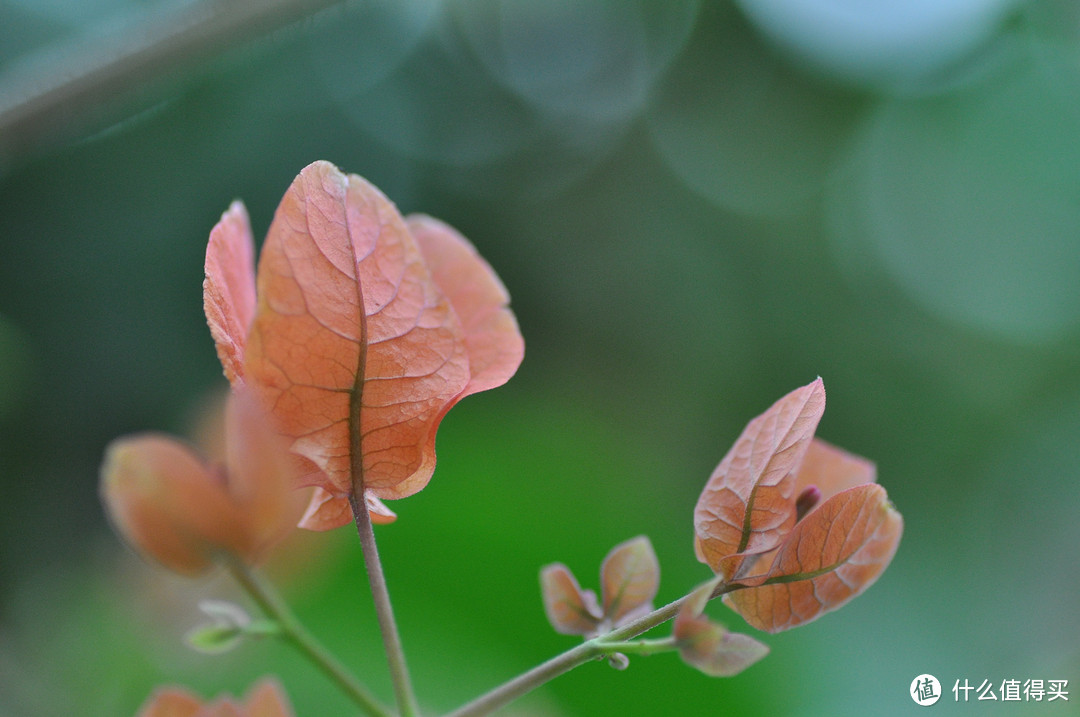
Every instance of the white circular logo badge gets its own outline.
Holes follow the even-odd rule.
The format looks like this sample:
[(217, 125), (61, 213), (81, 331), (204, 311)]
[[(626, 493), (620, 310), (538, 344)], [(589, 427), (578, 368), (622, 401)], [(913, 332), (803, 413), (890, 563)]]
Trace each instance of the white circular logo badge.
[(941, 694), (941, 685), (937, 678), (929, 674), (923, 674), (916, 677), (911, 683), (909, 695), (910, 694), (915, 703), (921, 706), (927, 706), (935, 704), (940, 698)]

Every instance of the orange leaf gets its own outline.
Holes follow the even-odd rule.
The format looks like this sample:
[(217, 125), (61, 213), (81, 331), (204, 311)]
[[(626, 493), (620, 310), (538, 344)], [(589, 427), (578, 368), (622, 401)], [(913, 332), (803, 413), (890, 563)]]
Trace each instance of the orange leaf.
[(753, 626), (769, 632), (778, 632), (810, 621), (829, 611), (839, 607), (871, 585), (888, 565), (896, 551), (902, 532), (903, 524), (901, 516), (889, 503), (884, 489), (875, 484), (864, 484), (842, 491), (823, 503), (797, 524), (776, 553), (767, 572), (746, 580), (760, 586), (739, 590), (725, 595), (724, 600)]
[(336, 497), (347, 497), (353, 490), (353, 481), (382, 498), (400, 498), (422, 488), (433, 470), (435, 429), (448, 406), (468, 382), (468, 363), (460, 325), (448, 302), (432, 281), (418, 248), (393, 204), (360, 177), (346, 177), (329, 163), (321, 162), (306, 167), (282, 200), (263, 247), (258, 274), (258, 307), (246, 353), (246, 370), (292, 441), (292, 449), (319, 468), (319, 486)]
[(246, 710), (245, 717), (289, 717), (293, 714), (287, 698), (277, 682), (271, 679), (264, 679), (248, 692), (245, 706)]
[(629, 617), (651, 610), (651, 604), (658, 591), (660, 572), (657, 558), (649, 540), (646, 536), (639, 536), (618, 545), (609, 552), (601, 565), (601, 591), (603, 599), (603, 614), (615, 627), (621, 624)]
[(209, 568), (220, 552), (242, 555), (248, 550), (250, 538), (240, 511), (228, 492), (223, 478), (186, 445), (166, 435), (147, 433), (116, 439), (108, 445), (101, 471), (101, 496), (113, 525), (129, 544), (146, 556), (179, 573), (195, 576)]
[(138, 717), (292, 717), (293, 713), (288, 700), (281, 689), (273, 679), (264, 679), (250, 690), (243, 705), (239, 705), (234, 699), (224, 696), (205, 704), (195, 696), (183, 689), (172, 687), (157, 690), (139, 710)]
[(564, 564), (556, 563), (541, 568), (540, 579), (545, 611), (550, 622), (555, 630), (563, 634), (587, 635), (595, 631), (602, 619), (594, 594), (589, 591), (583, 591), (570, 570)]
[(448, 298), (463, 327), (469, 361), (470, 377), (468, 385), (458, 398), (502, 385), (515, 373), (523, 358), (524, 344), (513, 313), (508, 308), (509, 294), (491, 267), (477, 252), (471, 243), (450, 226), (426, 215), (411, 215), (405, 219), (410, 232), (417, 240), (434, 281)]
[(710, 676), (732, 676), (742, 671), (768, 654), (769, 648), (750, 636), (730, 632), (723, 626), (710, 620), (701, 614), (719, 580), (717, 578), (696, 589), (684, 603), (674, 621), (673, 632), (682, 660)]
[(768, 647), (750, 636), (729, 631), (721, 625), (703, 617), (686, 618), (675, 629), (676, 640), (680, 643), (679, 652), (684, 661), (709, 676), (724, 677), (736, 675), (767, 655), (769, 651)]
[[(414, 216), (407, 224), (390, 201), (361, 177), (344, 175), (327, 162), (316, 162), (303, 170), (281, 200), (259, 260), (254, 318), (243, 340), (231, 328), (243, 324), (242, 314), (219, 308), (232, 296), (248, 296), (233, 275), (242, 274), (240, 253), (228, 250), (240, 243), (242, 207), (229, 210), (215, 231), (207, 257), (206, 307), (226, 372), (236, 386), (240, 380), (251, 385), (289, 440), (300, 467), (301, 483), (318, 487), (301, 525), (323, 530), (347, 523), (351, 515), (349, 497), (360, 490), (375, 522), (389, 522), (395, 515), (380, 501), (408, 496), (425, 487), (435, 467), (435, 432), (444, 414), (463, 396), (504, 383), (520, 365), (524, 346), (501, 281), (462, 236), (433, 219)], [(237, 353), (244, 357), (240, 367), (230, 367)]]
[(200, 700), (183, 689), (176, 688), (163, 688), (156, 691), (140, 709), (137, 717), (196, 717), (202, 708)]
[(241, 202), (235, 200), (211, 232), (205, 260), (204, 307), (210, 329), (226, 376), (231, 383), (242, 380), (244, 351), (248, 332), (255, 312), (256, 298), (254, 271), (254, 244), (246, 210)]
[(814, 438), (809, 445), (801, 465), (795, 475), (795, 494), (810, 486), (816, 486), (822, 493), (821, 502), (842, 491), (855, 486), (876, 482), (876, 466), (872, 461), (836, 447), (818, 438)]
[(151, 433), (122, 437), (108, 445), (101, 471), (100, 493), (109, 516), (119, 533), (136, 549), (176, 572), (193, 575), (204, 571), (225, 554), (253, 563), (296, 526), (306, 496), (292, 488), (292, 466), (279, 435), (270, 427), (264, 414), (242, 389), (231, 393), (225, 406), (225, 465), (210, 464), (185, 444), (168, 436)]
[(230, 393), (225, 408), (225, 475), (230, 498), (236, 506), (248, 538), (244, 557), (250, 562), (256, 561), (270, 548), (290, 533), (303, 513), (309, 491), (296, 491), (293, 486), (294, 467), (281, 438), (272, 428), (265, 413), (259, 408), (246, 389), (242, 388)]
[(825, 394), (821, 378), (790, 393), (749, 423), (709, 479), (695, 509), (696, 552), (701, 560), (728, 579), (736, 575), (746, 556), (767, 552), (775, 548), (792, 527), (796, 519), (794, 502), (795, 474), (803, 459), (824, 410)]

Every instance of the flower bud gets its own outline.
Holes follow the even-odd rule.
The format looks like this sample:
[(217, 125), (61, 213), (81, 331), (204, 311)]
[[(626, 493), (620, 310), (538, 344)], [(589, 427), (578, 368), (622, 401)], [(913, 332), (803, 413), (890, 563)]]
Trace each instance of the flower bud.
[(823, 495), (821, 490), (815, 485), (809, 485), (800, 492), (796, 499), (796, 521), (799, 521), (821, 501)]

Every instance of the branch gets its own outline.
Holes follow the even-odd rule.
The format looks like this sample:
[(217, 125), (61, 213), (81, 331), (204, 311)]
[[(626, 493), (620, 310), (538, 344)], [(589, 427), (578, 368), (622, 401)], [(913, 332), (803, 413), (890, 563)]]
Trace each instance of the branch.
[[(589, 661), (606, 656), (619, 647), (619, 643), (632, 639), (674, 618), (682, 606), (690, 597), (691, 593), (606, 634), (585, 642), (550, 659), (450, 713), (445, 717), (479, 717), (490, 713), (564, 673)], [(736, 583), (726, 584), (720, 583), (712, 592), (710, 600), (746, 586)], [(667, 641), (654, 641), (640, 651), (657, 647), (662, 643), (667, 648)]]
[(391, 713), (376, 700), (372, 694), (349, 673), (333, 655), (306, 630), (276, 592), (245, 564), (237, 560), (232, 560), (227, 563), (228, 570), (265, 615), (276, 623), (280, 635), (285, 638), (342, 689), (365, 713), (374, 717), (390, 717)]
[(370, 516), (362, 497), (358, 499), (354, 493), (349, 495), (360, 540), (364, 561), (374, 601), (377, 616), (399, 709), (403, 717), (414, 717), (419, 711), (409, 675), (402, 645), (394, 616), (386, 582), (378, 554)]
[(0, 166), (15, 155), (58, 135), (73, 136), (93, 123), (106, 121), (101, 106), (143, 89), (152, 81), (209, 58), (236, 44), (275, 30), (329, 6), (339, 0), (205, 0), (201, 2), (178, 2), (165, 8), (138, 13), (119, 26), (114, 23), (110, 29), (20, 59), (13, 68), (0, 76)]

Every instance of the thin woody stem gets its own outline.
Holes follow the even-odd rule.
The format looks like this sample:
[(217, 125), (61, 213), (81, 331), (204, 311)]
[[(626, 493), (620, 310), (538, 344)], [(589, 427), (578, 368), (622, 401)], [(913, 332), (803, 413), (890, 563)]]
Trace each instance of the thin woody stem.
[(371, 587), (384, 650), (387, 654), (387, 664), (390, 668), (390, 678), (393, 682), (397, 708), (402, 717), (416, 717), (420, 712), (413, 689), (413, 682), (409, 678), (401, 636), (398, 632), (386, 577), (383, 573), (378, 547), (375, 543), (375, 529), (372, 525), (372, 514), (368, 513), (364, 493), (364, 432), (361, 418), (364, 408), (364, 385), (367, 375), (367, 315), (364, 303), (364, 293), (360, 281), (360, 270), (356, 268), (356, 309), (360, 327), (359, 353), (356, 357), (356, 369), (349, 397), (349, 466), (352, 477), (352, 489), (349, 493), (349, 503), (364, 559), (364, 567), (367, 572), (367, 584)]
[(126, 23), (40, 52), (0, 74), (0, 160), (59, 134), (74, 135), (95, 124), (99, 127), (114, 120), (114, 113), (102, 113), (102, 105), (138, 95), (152, 80), (169, 77), (244, 41), (277, 29), (330, 6), (340, 0), (216, 0), (212, 2), (178, 2), (156, 3), (154, 9), (129, 13)]
[(365, 499), (365, 475), (362, 418), (368, 339), (364, 296), (359, 279), (355, 283), (360, 335), (358, 343), (359, 349), (353, 387), (349, 395), (349, 419), (348, 428), (352, 490), (348, 498), (359, 537), (368, 580), (371, 590), (397, 704), (401, 717), (415, 717), (419, 712), (394, 614), (384, 573), (378, 552), (372, 523)]
[(227, 563), (228, 570), (264, 614), (275, 622), (279, 630), (278, 634), (291, 644), (334, 682), (370, 717), (391, 717), (392, 713), (377, 701), (371, 693), (313, 636), (302, 625), (275, 590), (247, 565), (237, 560), (232, 560)]
[(381, 563), (378, 554), (372, 523), (365, 504), (353, 494), (349, 498), (362, 547), (362, 551), (392, 680), (399, 709), (402, 717), (415, 717), (419, 712), (418, 706), (411, 682)]
[(606, 655), (611, 655), (615, 653), (620, 653), (626, 655), (635, 655), (646, 656), (671, 651), (678, 649), (678, 644), (674, 637), (652, 640), (636, 640), (610, 641), (605, 638), (596, 642), (596, 646)]
[[(619, 644), (638, 636), (674, 618), (686, 600), (690, 598), (688, 594), (611, 632), (580, 644), (527, 671), (452, 712), (445, 717), (480, 717), (488, 714), (572, 669), (596, 659), (618, 651)], [(743, 587), (742, 585), (721, 583), (714, 589), (710, 599)], [(665, 640), (647, 641), (651, 647), (656, 647)]]

